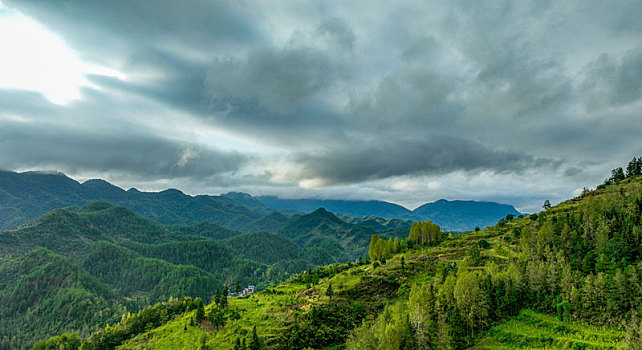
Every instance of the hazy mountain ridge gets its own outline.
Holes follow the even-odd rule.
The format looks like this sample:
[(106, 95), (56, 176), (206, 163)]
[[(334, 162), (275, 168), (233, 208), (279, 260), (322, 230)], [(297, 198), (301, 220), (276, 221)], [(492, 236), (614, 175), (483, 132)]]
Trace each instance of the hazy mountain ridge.
[(272, 196), (252, 196), (246, 193), (232, 192), (218, 196), (205, 195), (189, 196), (176, 189), (169, 189), (159, 192), (143, 192), (133, 189), (126, 191), (103, 180), (95, 179), (80, 183), (60, 173), (27, 172), (23, 173), (0, 171), (0, 229), (13, 228), (57, 208), (72, 206), (82, 206), (90, 202), (102, 200), (131, 209), (137, 214), (165, 225), (192, 225), (207, 221), (236, 230), (246, 232), (264, 231), (277, 232), (286, 225), (292, 215), (310, 213), (321, 207), (333, 213), (360, 218), (375, 216), (386, 219), (432, 220), (446, 230), (463, 231), (494, 224), (508, 214), (520, 215), (513, 206), (491, 202), (441, 200), (423, 205), (412, 211), (397, 204), (381, 201), (302, 199), (283, 199)]
[(440, 225), (444, 230), (463, 231), (473, 230), (477, 225), (481, 228), (492, 225), (508, 214), (518, 215), (522, 214), (511, 205), (492, 202), (455, 200), (451, 201), (443, 199), (421, 205), (412, 211), (400, 205), (383, 201), (372, 200), (368, 201), (350, 200), (304, 199), (284, 199), (274, 196), (262, 196), (254, 197), (245, 193), (232, 192), (221, 196), (257, 207), (261, 204), (268, 208), (275, 210), (284, 210), (304, 212), (311, 212), (319, 208), (324, 208), (331, 212), (357, 218), (362, 218), (375, 216), (384, 219), (406, 219), (414, 221), (430, 220)]
[(12, 228), (38, 217), (54, 209), (71, 206), (82, 206), (90, 202), (102, 200), (130, 209), (139, 215), (163, 224), (180, 224), (191, 225), (206, 221), (210, 221), (231, 228), (249, 232), (255, 230), (249, 224), (265, 215), (266, 211), (252, 209), (220, 196), (189, 196), (176, 189), (170, 189), (159, 192), (143, 192), (133, 189), (126, 191), (103, 180), (88, 180), (82, 184), (60, 173), (55, 174), (35, 172), (20, 173), (4, 171), (0, 171), (0, 229)]

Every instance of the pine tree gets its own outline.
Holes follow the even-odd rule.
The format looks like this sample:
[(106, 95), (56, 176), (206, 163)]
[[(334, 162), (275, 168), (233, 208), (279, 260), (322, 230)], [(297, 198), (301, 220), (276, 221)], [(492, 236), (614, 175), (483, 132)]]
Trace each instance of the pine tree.
[(331, 298), (333, 296), (334, 292), (331, 284), (329, 284), (327, 289), (326, 291), (326, 295)]
[(547, 210), (551, 208), (551, 204), (549, 200), (548, 199), (546, 200), (545, 201), (543, 205), (543, 209), (546, 210)]
[(204, 306), (202, 300), (199, 298), (197, 298), (196, 301), (197, 305), (197, 309), (195, 319), (196, 323), (199, 324), (202, 322), (205, 317)]
[(613, 183), (617, 183), (625, 179), (625, 177), (626, 177), (622, 168), (620, 167), (619, 167), (612, 170), (612, 176), (611, 178)]
[(256, 326), (253, 326), (252, 335), (252, 337), (248, 345), (248, 349), (251, 350), (259, 350), (263, 349), (263, 344), (257, 333)]
[(228, 284), (225, 284), (219, 300), (219, 304), (222, 309), (224, 309), (229, 305), (228, 303), (227, 296), (229, 293), (229, 289)]
[(639, 175), (637, 171), (638, 164), (638, 160), (635, 156), (628, 164), (627, 166), (626, 175), (627, 178)]
[(213, 296), (213, 301), (217, 306), (220, 305), (221, 299), (221, 294), (219, 289), (216, 289), (214, 297)]

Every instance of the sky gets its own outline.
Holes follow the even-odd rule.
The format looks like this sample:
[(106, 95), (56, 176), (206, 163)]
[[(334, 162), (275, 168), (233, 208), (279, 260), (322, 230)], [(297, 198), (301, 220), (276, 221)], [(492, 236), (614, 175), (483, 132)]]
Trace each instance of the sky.
[(642, 7), (641, 1), (369, 1), (81, 1), (0, 0), (0, 168), (7, 170), (57, 170), (79, 180), (102, 178), (124, 188), (151, 190), (178, 188), (189, 194), (214, 194), (237, 191), (288, 198), (375, 199), (396, 202), (409, 208), (438, 199), (488, 200), (512, 204), (524, 212), (539, 211), (544, 200), (560, 202), (602, 182), (614, 167), (623, 166), (633, 157), (642, 155)]

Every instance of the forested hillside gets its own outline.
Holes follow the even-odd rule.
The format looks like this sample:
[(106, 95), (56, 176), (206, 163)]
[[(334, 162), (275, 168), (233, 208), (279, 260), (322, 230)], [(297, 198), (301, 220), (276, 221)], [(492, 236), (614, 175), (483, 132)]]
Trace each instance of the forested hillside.
[[(246, 286), (253, 283), (258, 289), (283, 280), (293, 274), (316, 266), (342, 260), (353, 260), (365, 254), (365, 245), (354, 248), (340, 243), (331, 228), (292, 226), (289, 231), (293, 235), (314, 236), (315, 240), (299, 246), (280, 234), (262, 232), (246, 234), (206, 222), (194, 226), (178, 225), (167, 227), (138, 216), (128, 209), (100, 201), (90, 203), (80, 208), (57, 209), (18, 228), (0, 232), (0, 316), (0, 349), (27, 347), (37, 340), (66, 331), (76, 331), (83, 337), (108, 323), (116, 323), (124, 312), (133, 312), (144, 306), (173, 297), (189, 296), (208, 299), (227, 282)], [(335, 217), (334, 224), (348, 227), (356, 232), (373, 229), (345, 223)], [(343, 237), (353, 232), (346, 230)], [(324, 246), (334, 246), (330, 251)]]
[[(428, 222), (416, 223), (407, 237), (400, 240), (373, 237), (369, 240), (371, 261), (330, 265), (303, 272), (285, 284), (271, 287), (251, 297), (220, 299), (200, 310), (180, 314), (152, 330), (131, 331), (122, 343), (122, 349), (176, 349), (189, 348), (234, 349), (340, 349), (459, 349), (474, 347), (481, 349), (512, 348), (587, 349), (591, 348), (638, 349), (642, 346), (642, 222), (642, 177), (633, 175), (595, 190), (586, 190), (582, 195), (536, 214), (516, 217), (509, 215), (494, 226), (481, 231), (452, 236), (440, 231), (438, 225)], [(82, 344), (82, 349), (100, 349), (102, 339), (113, 339), (122, 325), (96, 333)]]

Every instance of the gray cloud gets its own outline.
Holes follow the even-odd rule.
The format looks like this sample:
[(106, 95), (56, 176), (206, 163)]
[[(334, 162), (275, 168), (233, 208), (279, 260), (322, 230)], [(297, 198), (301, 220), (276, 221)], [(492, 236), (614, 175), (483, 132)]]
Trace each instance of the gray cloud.
[(619, 106), (631, 104), (642, 99), (642, 58), (642, 47), (626, 52), (619, 60), (607, 54), (602, 54), (587, 67), (587, 76), (582, 86), (588, 98), (587, 104), (592, 107), (610, 106)]
[(552, 169), (560, 165), (558, 161), (547, 159), (537, 159), (526, 154), (494, 150), (489, 149), (479, 143), (460, 137), (439, 136), (420, 139), (399, 139), (378, 140), (373, 144), (355, 143), (320, 154), (300, 154), (296, 157), (297, 161), (305, 165), (304, 176), (310, 178), (320, 178), (332, 184), (341, 183), (355, 183), (404, 175), (441, 175), (460, 170), (467, 171), (481, 171), (488, 170), (498, 173), (512, 173), (521, 174), (527, 169), (543, 167)]
[(281, 50), (261, 49), (252, 52), (246, 59), (236, 60), (222, 60), (214, 64), (208, 72), (207, 87), (212, 99), (212, 103), (219, 108), (242, 108), (247, 105), (255, 105), (266, 110), (266, 113), (275, 112), (282, 114), (289, 114), (302, 103), (308, 101), (322, 90), (330, 87), (347, 72), (344, 68), (334, 62), (331, 56), (324, 52), (313, 48), (286, 48)]
[[(23, 115), (26, 108), (32, 108), (31, 113), (46, 113), (50, 116), (36, 121), (7, 118), (12, 115), (9, 109), (0, 109), (0, 157), (4, 169), (23, 169), (34, 168), (59, 169), (76, 174), (85, 172), (102, 173), (125, 173), (131, 176), (150, 180), (180, 178), (200, 179), (238, 171), (252, 156), (233, 152), (216, 150), (187, 140), (173, 140), (140, 127), (133, 128), (125, 122), (105, 128), (100, 127), (100, 116), (96, 119), (85, 117), (83, 108), (63, 107), (53, 105), (34, 93), (7, 93), (0, 93), (0, 101), (14, 100), (21, 101), (30, 101), (29, 107), (20, 106)], [(77, 123), (72, 127), (59, 116), (63, 114)]]

